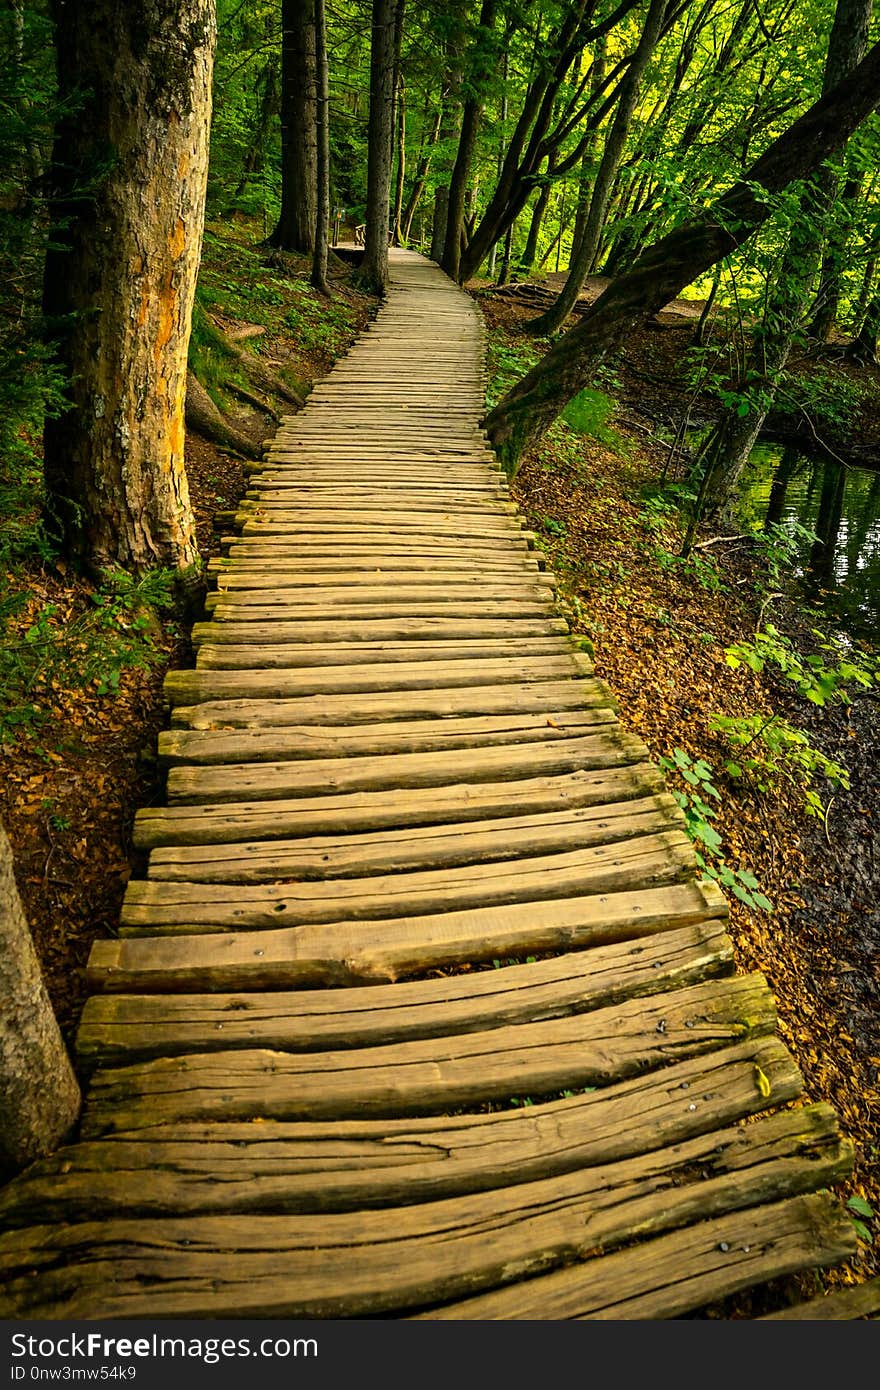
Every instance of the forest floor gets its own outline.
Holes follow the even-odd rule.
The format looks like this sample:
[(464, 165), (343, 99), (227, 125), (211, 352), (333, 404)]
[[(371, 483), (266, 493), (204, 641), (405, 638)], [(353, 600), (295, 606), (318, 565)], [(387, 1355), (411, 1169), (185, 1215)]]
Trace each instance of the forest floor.
[[(144, 606), (154, 590), (100, 588), (67, 572), (40, 543), (34, 499), (40, 495), (36, 447), (32, 476), (0, 482), (18, 497), (18, 511), (6, 525), (19, 542), (0, 553), (0, 820), (12, 845), (18, 886), (65, 1039), (71, 1043), (86, 994), (84, 969), (93, 940), (116, 934), (123, 893), (137, 863), (131, 840), (134, 811), (161, 798), (162, 780), (156, 758), (157, 735), (166, 720), (162, 684), (167, 668), (192, 665), (188, 622), (169, 606)], [(339, 265), (329, 305), (308, 284), (308, 267), (302, 258), (271, 256), (256, 246), (250, 221), (209, 224), (200, 279), (200, 298), (216, 325), (228, 333), (262, 328), (246, 341), (274, 371), (305, 387), (323, 377), (374, 312), (375, 302), (352, 288), (350, 271)], [(248, 486), (244, 460), (187, 432), (186, 465), (200, 552), (205, 561), (220, 550), (214, 515), (233, 506)], [(275, 422), (253, 409), (239, 407), (208, 381), (209, 388), (240, 429), (258, 443), (275, 433)], [(291, 406), (269, 399), (280, 415)]]
[[(704, 760), (720, 798), (714, 825), (722, 837), (723, 863), (755, 876), (774, 911), (750, 908), (729, 893), (738, 969), (765, 973), (778, 1002), (780, 1034), (799, 1062), (810, 1100), (830, 1102), (856, 1147), (856, 1170), (844, 1190), (860, 1229), (860, 1253), (851, 1265), (758, 1294), (767, 1307), (825, 1289), (880, 1273), (880, 860), (878, 852), (880, 707), (874, 694), (853, 695), (852, 704), (817, 708), (798, 696), (790, 683), (726, 663), (725, 648), (753, 638), (757, 627), (770, 620), (801, 649), (809, 648), (818, 619), (769, 574), (760, 550), (746, 543), (716, 544), (680, 561), (680, 520), (658, 484), (669, 447), (644, 422), (656, 406), (634, 410), (638, 382), (622, 383), (627, 363), (615, 363), (603, 383), (620, 397), (618, 407), (606, 415), (604, 394), (576, 430), (559, 422), (537, 455), (526, 459), (512, 490), (546, 552), (574, 630), (591, 639), (598, 674), (613, 690), (624, 726), (643, 737), (654, 758)], [(828, 812), (824, 819), (806, 815), (802, 790), (784, 778), (765, 790), (723, 772), (732, 750), (709, 726), (711, 715), (740, 717), (749, 711), (784, 718), (806, 732), (814, 746), (849, 769), (851, 788), (834, 792), (818, 786)], [(542, 350), (522, 329), (534, 309), (482, 293), (478, 297), (489, 327), (495, 395)], [(631, 339), (624, 355), (653, 375), (673, 375), (675, 358), (657, 359), (674, 335), (650, 325)], [(718, 1315), (754, 1316), (750, 1302), (741, 1297)], [(671, 786), (687, 793), (688, 783), (672, 774)], [(674, 405), (667, 394), (663, 404), (674, 424)]]

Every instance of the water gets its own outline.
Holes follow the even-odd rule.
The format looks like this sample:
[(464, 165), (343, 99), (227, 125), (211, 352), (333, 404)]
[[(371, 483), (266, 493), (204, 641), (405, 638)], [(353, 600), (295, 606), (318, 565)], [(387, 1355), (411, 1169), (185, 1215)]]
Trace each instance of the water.
[(880, 472), (804, 455), (798, 449), (762, 442), (754, 448), (745, 478), (741, 512), (744, 523), (750, 527), (769, 522), (798, 521), (819, 538), (815, 542), (805, 541), (798, 545), (797, 567), (809, 601), (822, 607), (850, 636), (880, 641)]

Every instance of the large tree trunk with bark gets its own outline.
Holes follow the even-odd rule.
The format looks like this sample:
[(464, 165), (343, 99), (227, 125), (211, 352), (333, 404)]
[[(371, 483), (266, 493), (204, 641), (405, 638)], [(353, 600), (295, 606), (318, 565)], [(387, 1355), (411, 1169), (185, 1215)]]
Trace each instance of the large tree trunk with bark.
[(311, 284), (329, 298), (327, 275), (329, 246), (330, 192), (329, 83), (325, 6), (324, 0), (314, 0), (316, 71), (317, 150), (316, 227)]
[(0, 826), (0, 1097), (0, 1181), (8, 1178), (58, 1146), (74, 1126), (80, 1109), (80, 1092), (57, 1025), (15, 883), (12, 852), (4, 831)]
[(69, 559), (93, 571), (117, 565), (139, 572), (159, 565), (186, 568), (197, 559), (194, 524), (184, 466), (184, 408), (191, 315), (203, 230), (215, 23), (213, 0), (143, 0), (138, 6), (122, 6), (110, 0), (55, 0), (60, 95), (69, 105), (57, 128), (52, 169), (52, 231), (45, 269), (44, 305), (66, 377), (69, 409), (45, 426), (45, 467), (48, 519)]
[(315, 43), (315, 0), (282, 0), (282, 91), (281, 95), (282, 195), (279, 221), (271, 239), (272, 244), (289, 251), (307, 255), (313, 253), (317, 213), (317, 69)]
[(524, 450), (536, 444), (572, 398), (591, 383), (597, 366), (624, 342), (631, 333), (713, 265), (741, 245), (770, 214), (761, 190), (774, 194), (807, 175), (843, 144), (880, 102), (880, 45), (876, 45), (846, 80), (817, 102), (765, 151), (738, 183), (700, 216), (679, 226), (641, 254), (630, 271), (616, 279), (532, 370), (519, 380), (486, 418), (486, 426), (497, 453), (511, 477), (516, 473)]
[(383, 294), (387, 285), (388, 267), (389, 220), (392, 162), (394, 87), (396, 63), (395, 41), (399, 22), (398, 11), (404, 0), (372, 0), (372, 25), (369, 128), (368, 139), (368, 184), (364, 257), (360, 273), (364, 285), (375, 293)]

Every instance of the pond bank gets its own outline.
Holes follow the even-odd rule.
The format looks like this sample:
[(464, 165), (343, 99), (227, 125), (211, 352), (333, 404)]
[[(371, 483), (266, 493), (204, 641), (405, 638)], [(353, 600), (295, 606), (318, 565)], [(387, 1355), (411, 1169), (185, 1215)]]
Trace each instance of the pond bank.
[[(539, 457), (527, 460), (513, 488), (548, 555), (574, 628), (594, 643), (597, 670), (618, 697), (622, 722), (646, 741), (654, 758), (671, 757), (676, 749), (710, 766), (721, 798), (717, 824), (727, 865), (753, 873), (775, 910), (768, 914), (731, 899), (731, 920), (739, 968), (763, 970), (777, 998), (781, 1034), (800, 1062), (811, 1098), (832, 1103), (857, 1147), (857, 1167), (846, 1193), (880, 1211), (880, 1107), (880, 981), (875, 960), (880, 937), (880, 876), (876, 816), (880, 790), (875, 752), (880, 734), (880, 705), (872, 698), (856, 698), (852, 707), (814, 709), (769, 675), (726, 665), (725, 648), (752, 638), (762, 613), (797, 642), (808, 638), (810, 624), (795, 602), (766, 594), (774, 591), (751, 548), (720, 545), (683, 564), (677, 556), (675, 516), (653, 503), (651, 490), (662, 470), (666, 448), (644, 428), (630, 429), (619, 417), (599, 425), (594, 438), (557, 426)], [(734, 717), (751, 710), (789, 720), (805, 730), (814, 745), (849, 768), (852, 789), (822, 796), (829, 813), (824, 822), (805, 816), (802, 793), (784, 781), (770, 791), (727, 777), (722, 769), (729, 750), (710, 728), (710, 716)], [(496, 315), (488, 297), (481, 302), (492, 331), (495, 364), (536, 348), (523, 334), (509, 306)], [(878, 1272), (877, 1223), (869, 1218), (859, 1256), (849, 1267), (820, 1276), (824, 1286), (860, 1281)], [(753, 1316), (761, 1307), (739, 1301), (723, 1316)]]

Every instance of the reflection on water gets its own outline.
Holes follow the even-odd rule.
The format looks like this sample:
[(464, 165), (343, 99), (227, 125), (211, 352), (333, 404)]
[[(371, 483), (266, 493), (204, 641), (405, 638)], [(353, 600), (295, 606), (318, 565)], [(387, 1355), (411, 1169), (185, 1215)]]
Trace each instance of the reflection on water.
[(810, 601), (821, 605), (853, 635), (876, 640), (880, 637), (880, 472), (838, 464), (833, 461), (808, 457), (796, 450), (762, 442), (753, 451), (743, 494), (742, 513), (744, 522), (750, 526), (795, 519), (816, 535), (816, 542), (805, 541), (800, 545), (799, 568)]

